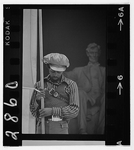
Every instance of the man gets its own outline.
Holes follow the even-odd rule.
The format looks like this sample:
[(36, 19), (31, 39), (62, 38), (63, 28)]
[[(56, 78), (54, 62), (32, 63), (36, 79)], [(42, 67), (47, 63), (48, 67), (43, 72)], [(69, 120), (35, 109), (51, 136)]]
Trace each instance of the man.
[[(69, 65), (69, 61), (67, 57), (65, 55), (57, 53), (52, 53), (45, 56), (44, 57), (44, 62), (47, 66), (49, 71), (49, 75), (48, 76), (44, 78), (44, 89), (40, 89), (40, 85), (41, 85), (40, 81), (35, 84), (35, 89), (32, 96), (30, 104), (30, 109), (32, 113), (37, 119), (36, 133), (41, 133), (41, 118), (45, 116), (45, 133), (48, 134), (68, 134), (68, 124), (70, 119), (74, 118), (78, 115), (79, 109), (79, 99), (78, 90), (77, 86), (75, 82), (67, 78), (63, 75), (63, 73)], [(41, 97), (44, 97), (45, 106), (42, 110), (40, 106), (40, 101)], [(38, 92), (37, 90), (41, 91), (42, 92)]]
[[(79, 91), (80, 107), (80, 111), (78, 117), (79, 134), (95, 134), (102, 133), (104, 132), (104, 89), (105, 73), (105, 69), (104, 67), (100, 67), (100, 65), (98, 62), (98, 58), (100, 55), (100, 46), (95, 43), (90, 43), (92, 44), (89, 44), (86, 50), (86, 53), (89, 59), (89, 62), (87, 66), (74, 68), (73, 70), (69, 72), (65, 72), (65, 76), (71, 79), (77, 83)], [(99, 125), (100, 123), (103, 127), (99, 127)], [(100, 130), (101, 128), (101, 131), (97, 131)], [(102, 121), (103, 119), (103, 123)]]

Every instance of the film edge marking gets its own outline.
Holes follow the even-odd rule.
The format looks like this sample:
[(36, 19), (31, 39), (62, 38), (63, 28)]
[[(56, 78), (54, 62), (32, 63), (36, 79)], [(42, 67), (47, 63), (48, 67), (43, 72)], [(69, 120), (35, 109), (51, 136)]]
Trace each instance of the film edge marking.
[[(17, 123), (19, 119), (17, 119), (19, 118), (15, 116), (11, 117), (12, 116), (8, 113), (5, 113), (4, 118), (6, 121), (12, 120), (13, 122)], [(4, 88), (15, 89), (18, 87), (18, 82), (16, 81), (8, 83), (4, 86), (6, 87)], [(9, 137), (10, 135), (8, 134), (11, 134), (11, 137), (15, 140), (17, 140), (18, 139), (16, 135), (17, 134), (19, 134), (19, 132), (5, 131), (5, 135)], [(13, 98), (10, 99), (10, 105), (9, 103), (5, 103), (3, 104), (11, 107), (13, 107), (17, 106), (17, 100)], [(7, 114), (9, 118), (6, 118)], [(14, 100), (15, 103), (13, 103)], [(15, 119), (17, 120), (14, 120)]]

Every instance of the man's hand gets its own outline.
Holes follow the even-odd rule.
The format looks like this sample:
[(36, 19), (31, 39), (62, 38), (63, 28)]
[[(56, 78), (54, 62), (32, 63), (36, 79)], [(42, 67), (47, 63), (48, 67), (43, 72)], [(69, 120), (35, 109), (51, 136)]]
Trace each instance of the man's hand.
[(39, 110), (40, 116), (39, 115), (40, 118), (45, 117), (52, 115), (52, 108), (44, 108)]
[(36, 99), (41, 99), (41, 97), (45, 98), (45, 93), (46, 89), (39, 89), (40, 92), (37, 92), (36, 97)]

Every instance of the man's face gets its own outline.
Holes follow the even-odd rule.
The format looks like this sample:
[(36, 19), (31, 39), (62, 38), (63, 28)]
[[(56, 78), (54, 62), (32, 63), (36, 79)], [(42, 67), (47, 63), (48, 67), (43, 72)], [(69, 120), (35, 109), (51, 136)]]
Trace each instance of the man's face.
[(98, 62), (98, 58), (99, 54), (98, 48), (93, 48), (95, 49), (91, 49), (89, 50), (91, 51), (87, 52), (87, 57), (88, 55), (89, 60), (91, 63), (95, 63)]
[(55, 71), (50, 68), (49, 71), (50, 76), (52, 80), (56, 81), (60, 79), (62, 75), (63, 72), (57, 71)]

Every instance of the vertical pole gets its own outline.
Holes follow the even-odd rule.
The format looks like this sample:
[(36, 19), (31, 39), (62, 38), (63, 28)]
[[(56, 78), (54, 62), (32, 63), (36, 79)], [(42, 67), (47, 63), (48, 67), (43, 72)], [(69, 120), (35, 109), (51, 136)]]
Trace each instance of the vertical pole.
[[(43, 65), (43, 36), (42, 31), (43, 33), (42, 26), (42, 11), (43, 10), (39, 9), (39, 43), (40, 57), (40, 76), (41, 84), (41, 88), (44, 89), (44, 75), (43, 68), (44, 70)], [(42, 134), (45, 134), (45, 118), (43, 117), (41, 121)], [(42, 96), (41, 101), (41, 108), (44, 108), (45, 107), (44, 103), (44, 99)]]

